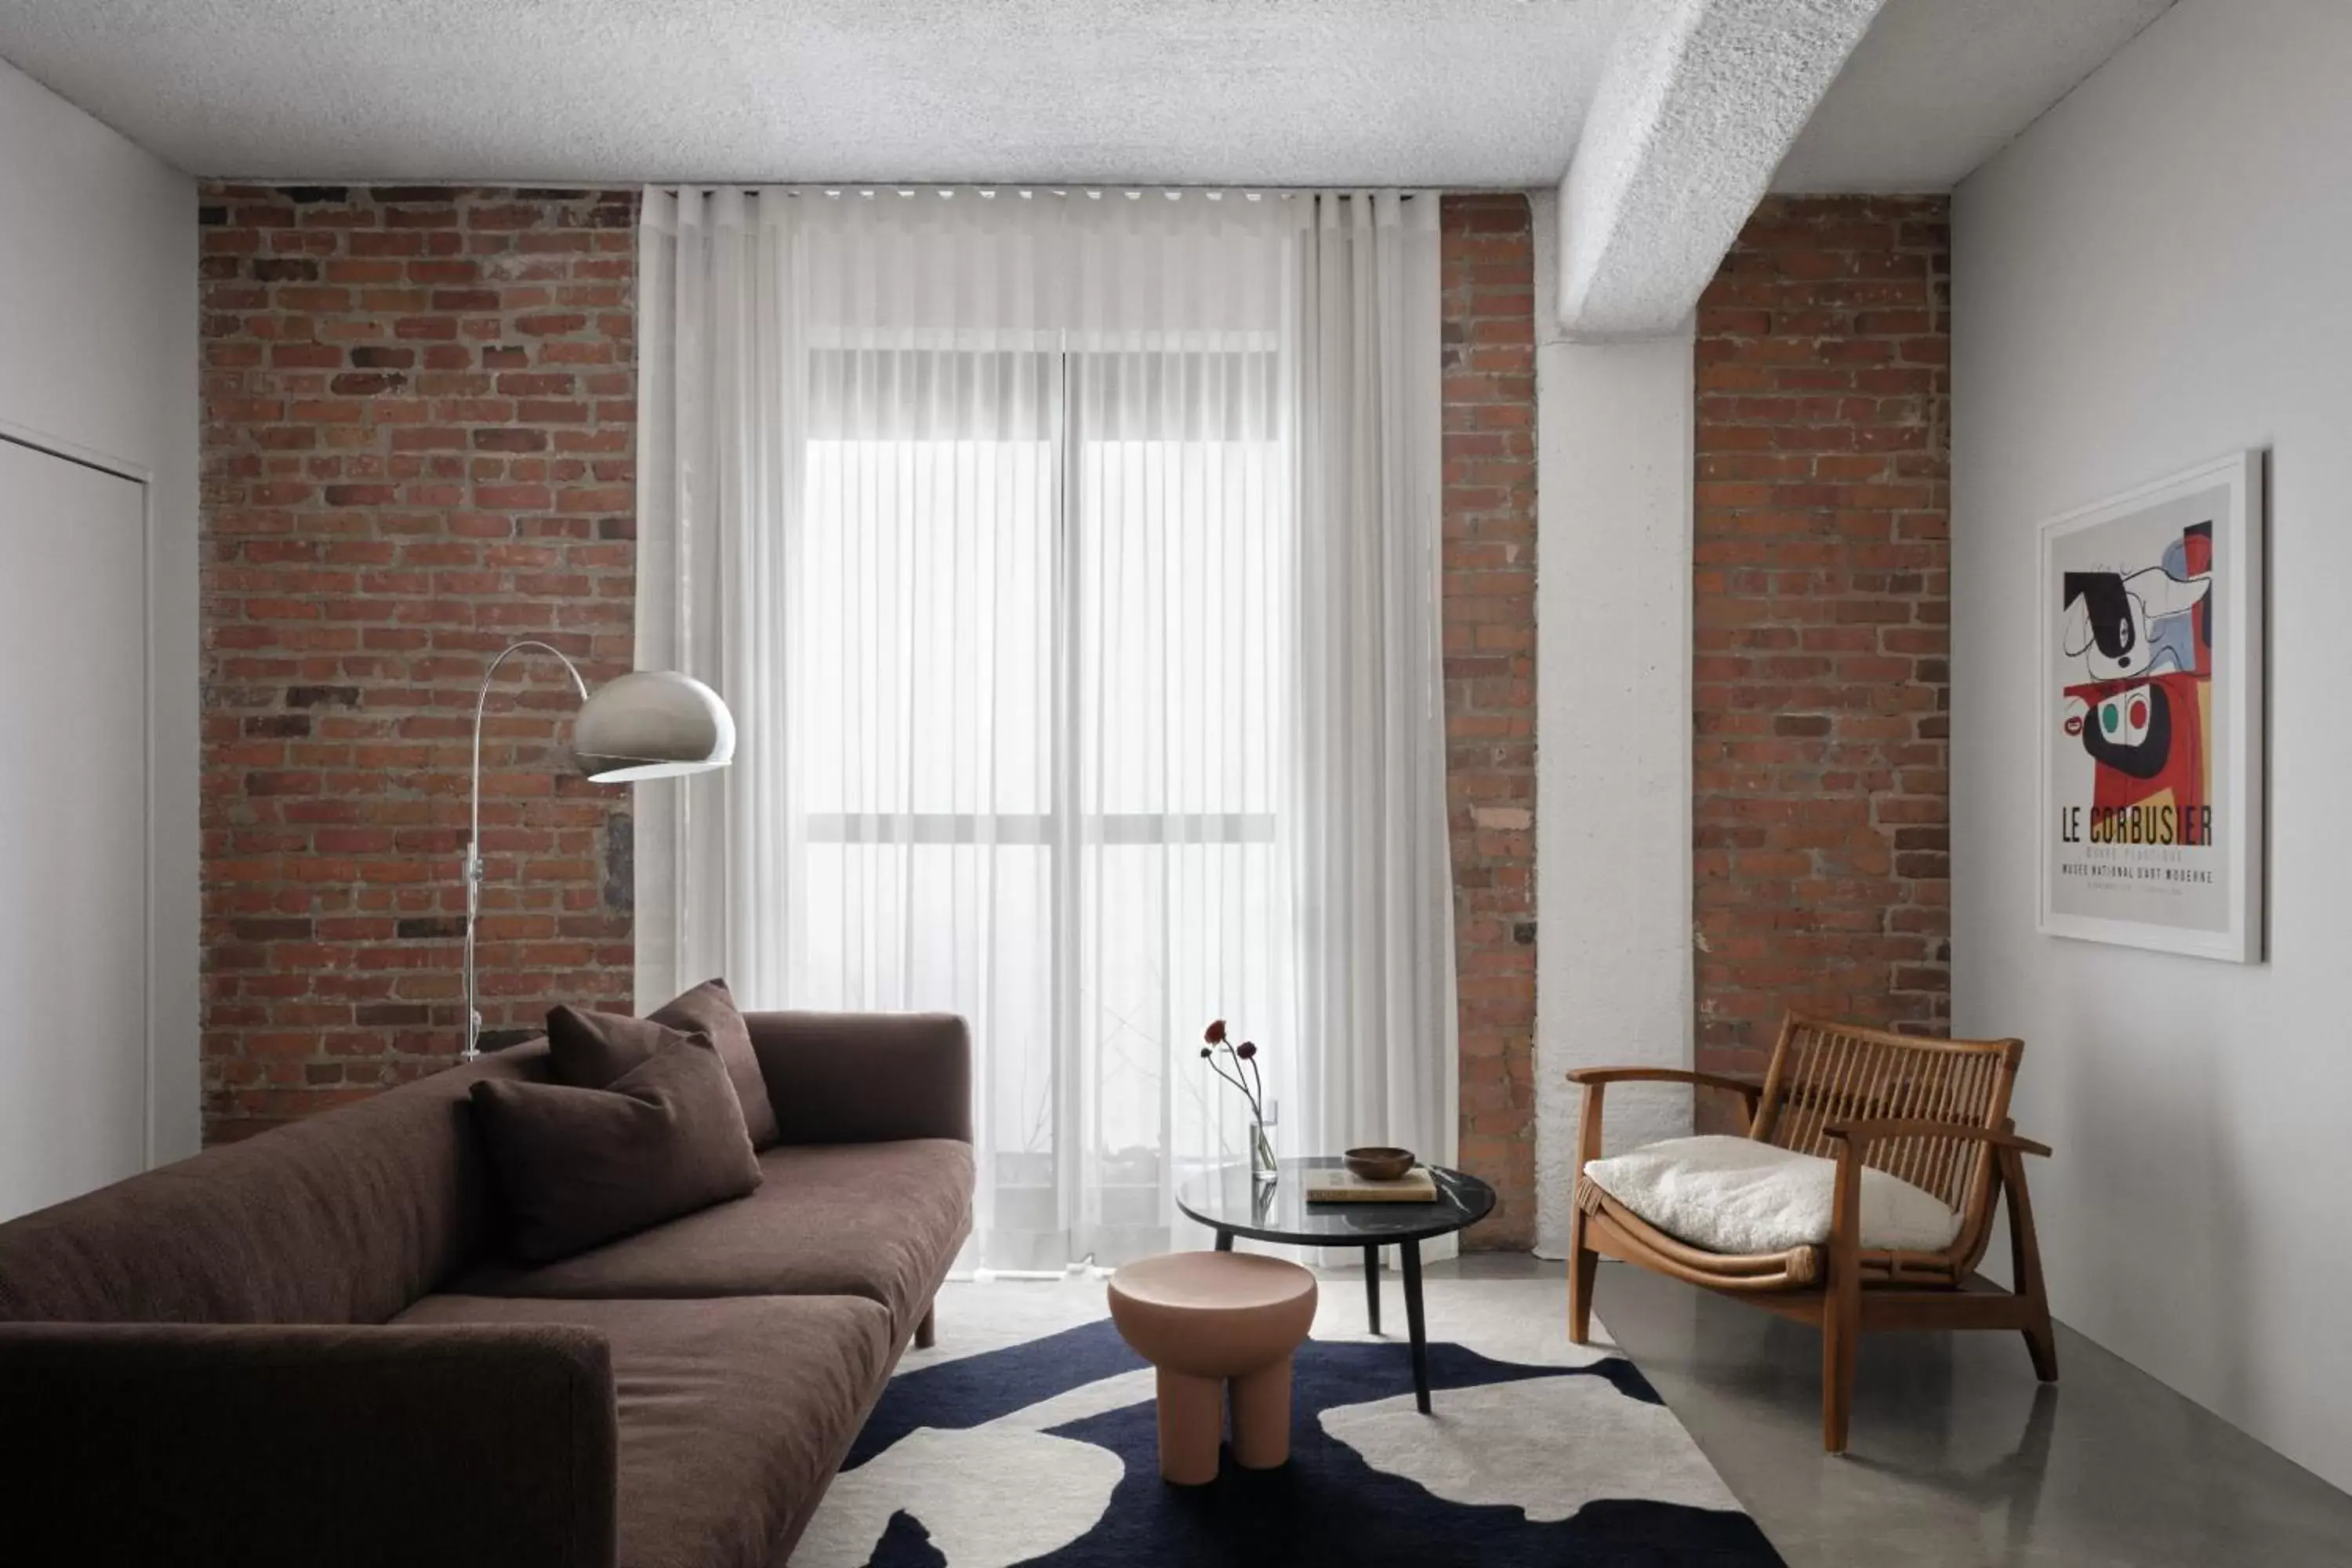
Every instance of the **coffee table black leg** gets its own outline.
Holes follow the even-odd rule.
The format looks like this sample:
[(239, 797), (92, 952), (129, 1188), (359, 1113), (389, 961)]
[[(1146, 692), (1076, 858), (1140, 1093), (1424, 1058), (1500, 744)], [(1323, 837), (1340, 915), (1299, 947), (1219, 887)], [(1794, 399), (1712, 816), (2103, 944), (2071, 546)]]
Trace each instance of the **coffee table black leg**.
[(1418, 1239), (1406, 1239), (1400, 1244), (1402, 1279), (1410, 1338), (1410, 1350), (1417, 1409), (1423, 1415), (1432, 1413), (1427, 1368), (1420, 1256)]
[(1367, 1303), (1370, 1332), (1376, 1335), (1381, 1333), (1380, 1248), (1376, 1246), (1367, 1246), (1364, 1249)]
[(1216, 1232), (1214, 1247), (1217, 1252), (1232, 1252), (1234, 1245), (1234, 1232), (1220, 1229)]

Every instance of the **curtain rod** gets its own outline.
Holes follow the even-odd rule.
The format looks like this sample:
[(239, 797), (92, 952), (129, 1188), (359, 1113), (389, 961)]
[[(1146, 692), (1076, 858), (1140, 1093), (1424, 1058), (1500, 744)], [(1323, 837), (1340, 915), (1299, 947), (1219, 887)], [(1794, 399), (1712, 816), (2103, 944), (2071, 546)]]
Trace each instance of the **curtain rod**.
[(991, 200), (1005, 194), (1026, 199), (1041, 195), (1056, 197), (1084, 196), (1097, 200), (1115, 195), (1137, 201), (1152, 195), (1174, 201), (1191, 195), (1216, 201), (1230, 196), (1248, 201), (1328, 195), (1348, 196), (1394, 195), (1404, 201), (1457, 193), (1434, 187), (1360, 186), (1249, 186), (1057, 183), (981, 182), (955, 184), (879, 182), (801, 183), (780, 184), (693, 182), (650, 182), (647, 188), (670, 192), (734, 190), (751, 194), (835, 198), (847, 195), (974, 195)]

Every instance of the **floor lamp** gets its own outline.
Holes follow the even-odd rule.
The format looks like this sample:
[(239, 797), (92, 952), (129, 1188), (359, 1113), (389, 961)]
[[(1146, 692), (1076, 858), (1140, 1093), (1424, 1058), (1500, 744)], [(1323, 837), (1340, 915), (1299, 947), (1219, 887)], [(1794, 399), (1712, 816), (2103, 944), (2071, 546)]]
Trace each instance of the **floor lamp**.
[(473, 735), (470, 828), (464, 868), (467, 910), (464, 951), (465, 1026), (461, 1060), (477, 1059), (481, 1025), (477, 992), (476, 942), (482, 870), (480, 849), (481, 740), (487, 702), (496, 671), (509, 656), (530, 649), (552, 655), (563, 665), (582, 700), (573, 728), (573, 764), (593, 783), (622, 783), (681, 776), (725, 766), (731, 762), (735, 740), (733, 720), (724, 702), (709, 687), (686, 675), (670, 671), (641, 671), (620, 676), (592, 694), (575, 664), (557, 648), (542, 642), (524, 639), (501, 650), (486, 668), (478, 698)]

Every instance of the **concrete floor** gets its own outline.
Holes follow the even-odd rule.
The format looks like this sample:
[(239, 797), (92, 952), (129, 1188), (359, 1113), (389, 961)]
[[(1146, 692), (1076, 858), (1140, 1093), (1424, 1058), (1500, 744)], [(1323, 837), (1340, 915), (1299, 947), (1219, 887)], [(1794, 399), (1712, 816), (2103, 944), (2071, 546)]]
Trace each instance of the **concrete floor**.
[[(2352, 1563), (2352, 1499), (2061, 1324), (2059, 1384), (2037, 1384), (2015, 1333), (1867, 1335), (1861, 1350), (1851, 1452), (1836, 1458), (1820, 1452), (1819, 1339), (1811, 1330), (1676, 1282), (1604, 1262), (1595, 1297), (1597, 1315), (1675, 1412), (1792, 1568), (1942, 1564), (2129, 1565), (2133, 1568), (2342, 1568)], [(1563, 1265), (1486, 1253), (1429, 1268), (1468, 1278), (1559, 1277), (1565, 1308)]]

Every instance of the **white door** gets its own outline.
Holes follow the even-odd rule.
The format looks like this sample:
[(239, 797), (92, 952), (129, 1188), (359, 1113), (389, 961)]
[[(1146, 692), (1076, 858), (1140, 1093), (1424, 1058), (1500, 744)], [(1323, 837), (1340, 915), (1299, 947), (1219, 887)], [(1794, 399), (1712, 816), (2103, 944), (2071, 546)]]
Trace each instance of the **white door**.
[(0, 1221), (137, 1173), (145, 1162), (147, 1108), (147, 749), (143, 489), (138, 483), (0, 438)]

